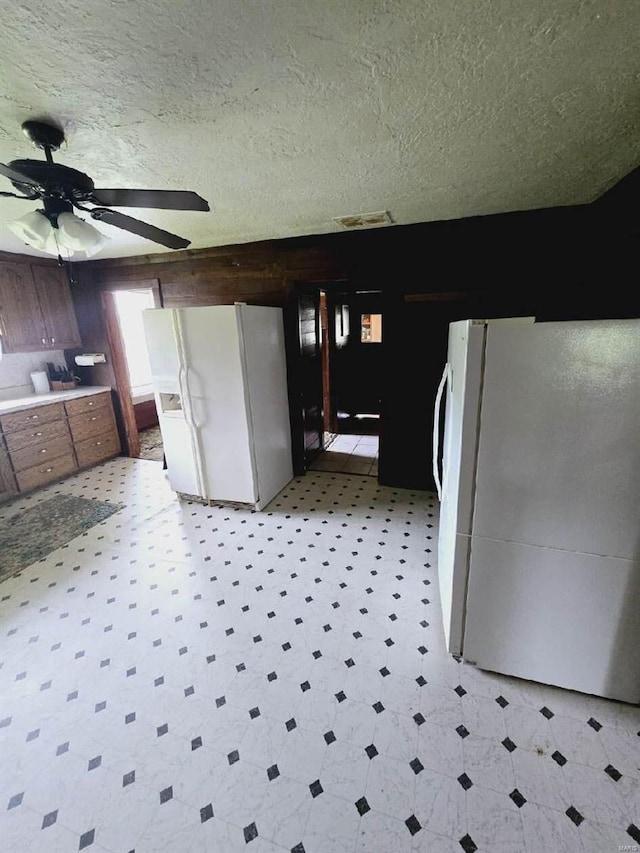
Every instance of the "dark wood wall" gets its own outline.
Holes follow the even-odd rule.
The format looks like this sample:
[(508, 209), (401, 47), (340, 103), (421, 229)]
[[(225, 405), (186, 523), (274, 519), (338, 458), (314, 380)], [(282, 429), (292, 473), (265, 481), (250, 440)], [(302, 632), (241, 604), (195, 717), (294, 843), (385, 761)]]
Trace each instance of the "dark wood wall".
[(110, 287), (114, 284), (130, 283), (136, 287), (141, 280), (156, 279), (160, 282), (163, 305), (168, 308), (225, 304), (242, 301), (254, 304), (283, 305), (292, 281), (315, 281), (342, 277), (344, 273), (338, 255), (328, 246), (317, 245), (312, 241), (283, 240), (163, 254), (94, 262), (80, 265), (78, 275), (81, 286), (100, 289)]
[[(288, 305), (296, 284), (340, 282), (340, 290), (382, 290), (385, 342), (381, 381), (383, 433), (381, 437), (380, 480), (393, 486), (431, 487), (431, 434), (433, 395), (446, 355), (447, 323), (470, 316), (485, 317), (535, 315), (541, 320), (640, 316), (634, 265), (637, 261), (640, 175), (637, 171), (593, 205), (526, 212), (389, 228), (78, 264), (73, 294), (85, 349), (108, 352), (100, 301), (100, 290), (158, 280), (164, 307), (228, 304), (238, 301), (269, 305)], [(113, 384), (110, 363), (94, 370), (94, 382)]]

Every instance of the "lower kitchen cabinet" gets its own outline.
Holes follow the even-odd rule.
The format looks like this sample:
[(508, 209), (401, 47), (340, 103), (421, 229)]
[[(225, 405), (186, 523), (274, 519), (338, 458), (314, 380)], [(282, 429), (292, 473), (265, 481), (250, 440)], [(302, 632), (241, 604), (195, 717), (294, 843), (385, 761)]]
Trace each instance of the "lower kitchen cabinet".
[(119, 439), (116, 433), (102, 434), (80, 442), (76, 443), (75, 449), (79, 467), (86, 467), (97, 463), (118, 454), (120, 449)]
[(7, 499), (16, 493), (28, 491), (114, 456), (121, 451), (109, 390), (99, 393), (39, 406), (0, 416), (0, 500)]
[(31, 467), (23, 471), (15, 473), (20, 492), (29, 491), (72, 473), (78, 468), (73, 454), (70, 450), (62, 455), (49, 460), (45, 463)]
[(68, 401), (65, 404), (69, 427), (77, 458), (79, 467), (91, 465), (117, 454), (121, 450), (110, 395), (107, 393)]

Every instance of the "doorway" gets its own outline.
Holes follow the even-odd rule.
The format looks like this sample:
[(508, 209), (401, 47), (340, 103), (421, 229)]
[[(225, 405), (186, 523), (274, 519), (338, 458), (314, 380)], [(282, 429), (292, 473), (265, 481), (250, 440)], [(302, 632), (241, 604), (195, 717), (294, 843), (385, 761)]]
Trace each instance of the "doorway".
[(118, 395), (129, 456), (156, 461), (163, 461), (164, 454), (153, 390), (151, 372), (146, 345), (142, 317), (143, 311), (159, 306), (159, 287), (155, 286), (125, 286), (103, 292), (102, 297)]
[(343, 281), (296, 285), (294, 289), (289, 314), (289, 353), (295, 473), (302, 473), (308, 469), (377, 476), (381, 414), (382, 360), (382, 295), (380, 291), (352, 291)]
[[(432, 455), (434, 420), (434, 401), (447, 357), (449, 326), (451, 322), (466, 318), (496, 316), (494, 306), (488, 305), (485, 290), (467, 291), (441, 291), (410, 293), (390, 289), (385, 294), (385, 311), (387, 351), (384, 379), (384, 453), (380, 460), (380, 482), (394, 487), (425, 490), (435, 490)], [(445, 426), (442, 418), (440, 430)]]

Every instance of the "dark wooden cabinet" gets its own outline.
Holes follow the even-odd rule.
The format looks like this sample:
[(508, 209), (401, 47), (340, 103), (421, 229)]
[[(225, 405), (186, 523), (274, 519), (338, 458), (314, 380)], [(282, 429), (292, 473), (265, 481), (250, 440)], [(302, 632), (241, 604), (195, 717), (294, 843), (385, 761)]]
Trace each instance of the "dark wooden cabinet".
[(78, 347), (82, 345), (73, 308), (70, 291), (64, 270), (52, 265), (28, 263), (13, 263), (0, 261), (0, 332), (3, 337), (3, 350), (9, 353), (30, 352)]
[(109, 390), (98, 393), (73, 397), (69, 400), (35, 406), (24, 410), (0, 415), (0, 502), (19, 492), (24, 492), (44, 485), (78, 470), (117, 455), (121, 451)]
[(45, 334), (50, 348), (61, 349), (77, 347), (82, 346), (65, 271), (59, 267), (43, 266), (32, 264), (31, 269), (44, 323)]
[(3, 338), (3, 351), (13, 353), (39, 351), (46, 348), (47, 340), (42, 313), (30, 266), (26, 264), (13, 264), (0, 262), (0, 328)]

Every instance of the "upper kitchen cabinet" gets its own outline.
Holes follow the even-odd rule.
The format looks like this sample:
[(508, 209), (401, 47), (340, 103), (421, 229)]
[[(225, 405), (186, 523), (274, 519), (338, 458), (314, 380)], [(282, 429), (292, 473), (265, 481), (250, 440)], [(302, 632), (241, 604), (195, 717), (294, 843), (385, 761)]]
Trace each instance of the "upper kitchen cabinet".
[(46, 338), (40, 304), (29, 264), (20, 264), (0, 263), (0, 329), (3, 339), (3, 350), (7, 352), (27, 352), (44, 349)]
[(0, 330), (2, 334), (4, 351), (11, 353), (56, 350), (81, 346), (81, 341), (74, 312), (69, 288), (64, 271), (56, 266), (31, 263), (14, 263), (0, 261)]
[(81, 340), (73, 307), (66, 273), (62, 268), (55, 266), (43, 266), (32, 264), (31, 268), (44, 322), (45, 334), (47, 341), (47, 348), (63, 349), (83, 346)]

